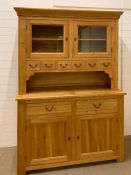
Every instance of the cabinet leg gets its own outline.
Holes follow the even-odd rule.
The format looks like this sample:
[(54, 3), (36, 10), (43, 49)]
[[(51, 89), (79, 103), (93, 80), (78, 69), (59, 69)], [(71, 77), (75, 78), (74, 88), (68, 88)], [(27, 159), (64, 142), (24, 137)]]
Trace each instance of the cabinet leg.
[(121, 155), (117, 158), (117, 162), (120, 163), (118, 162), (123, 162), (124, 160), (124, 155), (125, 154)]

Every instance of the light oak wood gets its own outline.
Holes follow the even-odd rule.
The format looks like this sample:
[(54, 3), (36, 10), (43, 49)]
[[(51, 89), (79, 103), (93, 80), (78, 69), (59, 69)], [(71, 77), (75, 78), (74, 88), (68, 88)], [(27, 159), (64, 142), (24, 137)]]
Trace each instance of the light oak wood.
[[(100, 11), (45, 9), (15, 8), (19, 18), (19, 90), (17, 98), (18, 104), (18, 157), (17, 161), (18, 167), (18, 175), (25, 175), (27, 171), (77, 164), (100, 161), (113, 160), (122, 161), (124, 158), (124, 97), (125, 93), (118, 89), (118, 20), (122, 12), (120, 11)], [(79, 27), (83, 27), (82, 32), (79, 32)], [(92, 30), (96, 34), (95, 38)], [(55, 28), (52, 30), (51, 26)], [(87, 43), (82, 45), (81, 43)]]
[(70, 151), (71, 143), (69, 139), (70, 135), (71, 135), (70, 131), (71, 125), (71, 117), (66, 116), (61, 117), (53, 116), (47, 117), (43, 116), (43, 117), (32, 118), (28, 120), (27, 121), (26, 144), (26, 148), (27, 154), (26, 152), (27, 157), (26, 166), (30, 166), (35, 165), (35, 166), (40, 165), (61, 162), (69, 161), (70, 159)]
[(26, 66), (26, 60), (25, 62), (26, 58), (26, 21), (24, 17), (19, 17), (19, 21), (17, 22), (19, 22), (18, 35), (18, 44), (19, 42), (18, 47), (19, 51), (18, 56), (19, 56), (18, 67), (19, 65), (18, 75), (19, 79), (18, 77), (18, 93), (21, 94), (25, 94), (26, 92), (26, 70), (25, 72)]
[(117, 108), (117, 103), (116, 99), (111, 99), (107, 98), (109, 99), (94, 99), (96, 100), (92, 99), (91, 101), (91, 99), (87, 101), (88, 100), (78, 101), (77, 102), (77, 106), (76, 108), (77, 114), (94, 114), (105, 113), (116, 112)]
[[(27, 49), (27, 57), (31, 59), (39, 58), (44, 57), (45, 59), (61, 57), (61, 58), (64, 57), (64, 58), (68, 57), (68, 37), (69, 39), (68, 35), (69, 31), (68, 33), (68, 21), (66, 19), (62, 20), (54, 19), (55, 20), (44, 18), (46, 19), (39, 20), (41, 19), (37, 19), (27, 20), (27, 47), (26, 45)], [(49, 53), (45, 53), (41, 51), (39, 52), (32, 52), (32, 39), (33, 41), (32, 34), (32, 27), (33, 25), (36, 26), (40, 25), (45, 26), (43, 25), (54, 26), (62, 26), (63, 28), (63, 39), (62, 37), (63, 43), (63, 52), (61, 53), (53, 52)], [(35, 40), (37, 39), (38, 40), (36, 37)]]
[(97, 19), (95, 18), (104, 19), (118, 19), (123, 12), (121, 11), (104, 11), (88, 10), (89, 11), (85, 10), (74, 10), (58, 9), (45, 9), (29, 8), (24, 8), (16, 7), (14, 8), (18, 15), (19, 16), (24, 16), (31, 17), (29, 16), (36, 17), (34, 16), (41, 17), (69, 17), (73, 18), (74, 17), (78, 19), (80, 18), (84, 19), (83, 18), (93, 19), (93, 18)]
[(25, 134), (26, 118), (26, 111), (25, 102), (18, 102), (18, 112), (17, 127), (17, 133), (18, 131), (17, 140), (17, 163), (18, 161), (17, 166), (17, 174), (20, 175), (25, 175), (25, 168), (26, 152), (25, 144), (26, 142)]
[[(112, 48), (111, 40), (112, 36), (111, 32), (112, 24), (111, 20), (110, 22), (100, 21), (99, 22), (95, 21), (84, 21), (78, 20), (80, 21), (74, 21), (74, 37), (73, 35), (74, 39), (73, 37), (74, 41), (74, 57), (78, 57), (76, 58), (81, 57), (79, 58), (84, 57), (84, 58), (89, 57), (89, 58), (92, 57), (111, 57), (112, 55), (111, 46)], [(85, 26), (83, 27), (89, 26), (87, 27), (92, 26), (94, 27), (95, 25), (96, 27), (100, 26), (103, 27), (101, 26), (107, 27), (107, 52), (83, 52), (83, 53), (78, 51), (78, 27), (81, 26)], [(96, 41), (98, 40), (97, 38)]]
[(47, 114), (62, 113), (68, 112), (67, 113), (71, 112), (71, 104), (69, 103), (64, 102), (62, 103), (44, 103), (28, 104), (27, 107), (27, 115), (34, 115)]

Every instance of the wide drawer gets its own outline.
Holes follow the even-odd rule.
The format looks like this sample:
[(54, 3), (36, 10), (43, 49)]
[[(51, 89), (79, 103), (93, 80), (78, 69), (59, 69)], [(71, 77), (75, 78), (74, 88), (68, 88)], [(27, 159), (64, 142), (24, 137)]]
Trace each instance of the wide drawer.
[(117, 112), (117, 100), (115, 99), (92, 99), (90, 100), (89, 100), (85, 101), (87, 100), (79, 101), (77, 102), (76, 113), (78, 114), (82, 114), (84, 113), (89, 114), (104, 113), (113, 112), (111, 113), (116, 112)]
[(69, 103), (64, 102), (66, 103), (39, 103), (31, 104), (27, 104), (27, 115), (34, 115), (47, 114), (62, 113), (66, 113), (71, 112), (71, 104)]

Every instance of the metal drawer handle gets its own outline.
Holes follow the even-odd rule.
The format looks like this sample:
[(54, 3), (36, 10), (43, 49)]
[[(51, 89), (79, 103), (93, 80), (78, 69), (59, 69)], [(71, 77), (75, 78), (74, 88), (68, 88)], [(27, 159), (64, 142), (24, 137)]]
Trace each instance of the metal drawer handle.
[(51, 112), (54, 108), (54, 106), (51, 106), (50, 108), (46, 106), (45, 109), (49, 112)]
[(76, 68), (80, 68), (82, 66), (81, 62), (80, 64), (74, 64)]
[(63, 64), (65, 65), (61, 64), (60, 65), (61, 68), (65, 68), (69, 65), (67, 64)]
[(108, 67), (110, 65), (109, 61), (108, 63), (103, 63), (101, 64), (105, 67)]
[(29, 64), (29, 67), (33, 69), (37, 67), (38, 65), (37, 64), (33, 65)]
[(96, 65), (96, 63), (93, 64), (89, 63), (88, 65), (91, 67), (95, 67)]
[(45, 67), (48, 68), (52, 68), (53, 64), (45, 64)]
[(98, 109), (99, 108), (100, 108), (102, 104), (101, 103), (97, 104), (99, 105), (93, 104), (94, 107)]

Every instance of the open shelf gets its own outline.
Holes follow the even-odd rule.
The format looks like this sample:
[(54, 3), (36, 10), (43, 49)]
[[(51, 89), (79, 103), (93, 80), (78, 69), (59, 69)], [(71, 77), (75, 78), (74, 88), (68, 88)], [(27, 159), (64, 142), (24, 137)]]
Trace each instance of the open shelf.
[[(47, 90), (47, 89), (52, 91), (53, 88), (54, 92), (57, 88), (57, 90), (61, 90), (65, 89), (65, 88), (69, 90), (74, 89), (111, 89), (111, 80), (109, 76), (103, 71), (98, 71), (94, 72), (64, 72), (58, 73), (60, 72), (37, 73), (33, 75), (27, 82), (27, 92)], [(55, 79), (53, 78), (56, 77)]]

